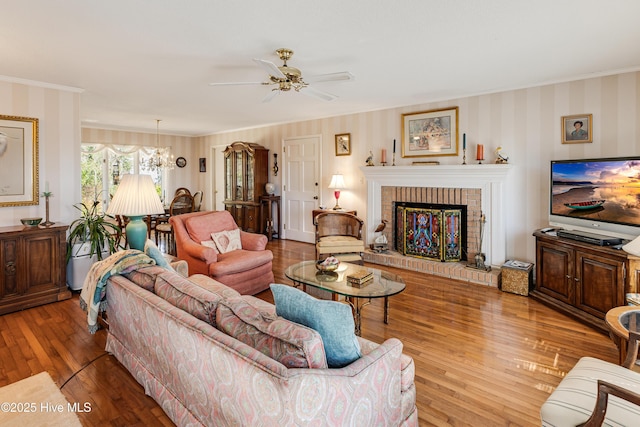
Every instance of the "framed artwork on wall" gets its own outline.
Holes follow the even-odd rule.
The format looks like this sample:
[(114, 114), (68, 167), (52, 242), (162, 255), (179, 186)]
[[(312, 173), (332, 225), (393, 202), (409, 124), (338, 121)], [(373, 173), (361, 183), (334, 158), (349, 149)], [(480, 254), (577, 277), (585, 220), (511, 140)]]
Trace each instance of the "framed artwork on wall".
[(0, 207), (12, 206), (35, 205), (39, 204), (38, 137), (38, 118), (32, 118), (0, 115)]
[(562, 144), (587, 143), (593, 143), (592, 128), (592, 123), (593, 121), (592, 114), (580, 114), (578, 115), (563, 116), (561, 121), (562, 135)]
[(351, 155), (351, 146), (350, 133), (346, 133), (344, 134), (339, 134), (335, 135), (335, 155), (338, 156)]
[(414, 113), (402, 114), (402, 136), (401, 153), (402, 157), (418, 157), (458, 155), (458, 107), (451, 107), (451, 108)]
[(199, 171), (202, 172), (206, 172), (206, 158), (199, 158)]

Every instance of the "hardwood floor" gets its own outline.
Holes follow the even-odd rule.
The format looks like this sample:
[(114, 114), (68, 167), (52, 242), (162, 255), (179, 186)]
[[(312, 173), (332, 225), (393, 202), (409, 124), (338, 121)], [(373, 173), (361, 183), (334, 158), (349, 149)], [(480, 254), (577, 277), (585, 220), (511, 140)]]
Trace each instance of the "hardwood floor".
[[(363, 310), (362, 336), (378, 343), (393, 336), (404, 342), (404, 352), (414, 358), (416, 369), (417, 404), (421, 426), (540, 426), (539, 408), (567, 371), (583, 356), (592, 356), (616, 363), (617, 350), (608, 337), (531, 299), (478, 285), (462, 283), (417, 273), (389, 268), (404, 278), (408, 286), (404, 292), (390, 299), (390, 324), (384, 325), (382, 300), (376, 300)], [(173, 425), (158, 405), (144, 394), (143, 389), (115, 359), (104, 351), (106, 336), (104, 329), (92, 336), (87, 332), (85, 318), (76, 294), (73, 299), (0, 316), (0, 387), (46, 370), (61, 388), (70, 403), (91, 403), (91, 412), (77, 414), (85, 426), (120, 426)], [(313, 245), (296, 242), (275, 240), (268, 245), (274, 253), (274, 270), (276, 282), (290, 284), (282, 272), (288, 265), (306, 259), (314, 259)], [(258, 296), (272, 302), (270, 291)]]

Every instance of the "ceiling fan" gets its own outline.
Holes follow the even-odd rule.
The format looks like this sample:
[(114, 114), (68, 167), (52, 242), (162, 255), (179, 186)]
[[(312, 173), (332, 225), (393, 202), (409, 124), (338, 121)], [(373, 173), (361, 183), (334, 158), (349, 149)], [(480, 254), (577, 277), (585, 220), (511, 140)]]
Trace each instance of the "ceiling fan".
[(252, 60), (262, 67), (268, 74), (268, 81), (260, 82), (246, 82), (210, 83), (211, 86), (238, 85), (265, 85), (274, 86), (272, 89), (261, 102), (266, 102), (270, 101), (281, 92), (291, 91), (291, 89), (313, 97), (328, 101), (335, 100), (337, 96), (327, 92), (316, 89), (310, 86), (309, 83), (316, 83), (334, 81), (344, 81), (353, 80), (354, 76), (348, 71), (311, 76), (304, 80), (301, 72), (298, 68), (292, 67), (287, 65), (287, 61), (291, 58), (294, 52), (286, 48), (282, 48), (275, 51), (283, 62), (283, 66), (276, 66), (273, 62), (255, 58)]

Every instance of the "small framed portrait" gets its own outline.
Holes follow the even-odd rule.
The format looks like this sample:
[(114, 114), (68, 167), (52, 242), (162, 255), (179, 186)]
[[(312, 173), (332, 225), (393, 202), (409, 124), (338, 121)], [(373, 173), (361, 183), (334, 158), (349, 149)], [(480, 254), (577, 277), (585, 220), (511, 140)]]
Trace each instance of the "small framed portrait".
[(335, 135), (335, 152), (336, 156), (343, 156), (351, 154), (351, 146), (350, 133), (346, 133), (344, 134), (339, 134)]
[(206, 172), (206, 158), (199, 158), (199, 172)]
[(580, 114), (578, 115), (562, 116), (561, 120), (562, 136), (562, 144), (587, 143), (593, 143), (592, 126), (592, 120), (593, 122), (592, 114)]
[(458, 155), (458, 107), (451, 107), (451, 108), (435, 110), (406, 114), (402, 114), (402, 142), (401, 146), (403, 158), (410, 157), (418, 157)]

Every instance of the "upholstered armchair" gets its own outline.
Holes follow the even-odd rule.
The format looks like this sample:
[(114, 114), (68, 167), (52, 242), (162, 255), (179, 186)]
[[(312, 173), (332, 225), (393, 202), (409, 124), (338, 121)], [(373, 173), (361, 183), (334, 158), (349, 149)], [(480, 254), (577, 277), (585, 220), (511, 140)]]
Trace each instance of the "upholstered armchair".
[(363, 220), (352, 214), (344, 212), (337, 211), (335, 212), (324, 212), (317, 215), (314, 219), (314, 223), (316, 230), (316, 258), (319, 260), (331, 255), (343, 261), (361, 263), (362, 259), (361, 255), (364, 250), (364, 243), (361, 236), (363, 224)]
[[(266, 236), (239, 230), (231, 214), (226, 211), (205, 211), (173, 216), (169, 219), (174, 231), (177, 257), (187, 261), (190, 274), (205, 274), (243, 294), (255, 294), (267, 289), (274, 280), (272, 265), (273, 253), (265, 248), (268, 241)], [(239, 243), (235, 237), (239, 235)]]

